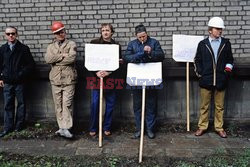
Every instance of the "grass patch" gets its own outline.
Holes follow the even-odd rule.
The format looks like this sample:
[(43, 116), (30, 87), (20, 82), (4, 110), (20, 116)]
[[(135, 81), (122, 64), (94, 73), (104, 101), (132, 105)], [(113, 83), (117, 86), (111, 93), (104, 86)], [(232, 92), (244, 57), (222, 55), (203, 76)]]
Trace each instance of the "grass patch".
[(249, 167), (250, 165), (250, 149), (247, 149), (243, 151), (244, 152), (240, 154), (235, 156), (231, 156), (223, 153), (219, 153), (212, 156), (206, 158), (204, 166), (207, 167)]
[(199, 161), (188, 159), (178, 159), (166, 157), (155, 157), (153, 158), (145, 157), (141, 164), (138, 163), (138, 158), (131, 158), (112, 156), (100, 156), (96, 157), (86, 156), (61, 157), (53, 156), (29, 156), (29, 155), (5, 153), (4, 152), (0, 153), (0, 167), (14, 167), (12, 166), (19, 167), (67, 167), (71, 166), (78, 167), (89, 167), (87, 166), (96, 167), (131, 167), (129, 166), (138, 167), (159, 167), (164, 166), (169, 167), (167, 166), (176, 167), (250, 167), (250, 149), (246, 149), (243, 153), (237, 155), (215, 154), (211, 156), (205, 158), (205, 161)]

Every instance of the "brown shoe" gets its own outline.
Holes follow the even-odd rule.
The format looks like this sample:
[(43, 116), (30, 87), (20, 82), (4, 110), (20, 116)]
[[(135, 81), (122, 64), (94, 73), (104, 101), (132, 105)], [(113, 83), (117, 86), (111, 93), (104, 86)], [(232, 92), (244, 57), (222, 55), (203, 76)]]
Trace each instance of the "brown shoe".
[(104, 131), (105, 136), (110, 136), (111, 134), (111, 132), (109, 131)]
[(89, 132), (89, 135), (93, 137), (96, 136), (96, 132)]
[(217, 131), (217, 134), (222, 138), (227, 138), (227, 135), (225, 131), (223, 130), (221, 131)]
[(195, 136), (202, 136), (205, 132), (206, 131), (202, 129), (198, 129), (195, 133)]

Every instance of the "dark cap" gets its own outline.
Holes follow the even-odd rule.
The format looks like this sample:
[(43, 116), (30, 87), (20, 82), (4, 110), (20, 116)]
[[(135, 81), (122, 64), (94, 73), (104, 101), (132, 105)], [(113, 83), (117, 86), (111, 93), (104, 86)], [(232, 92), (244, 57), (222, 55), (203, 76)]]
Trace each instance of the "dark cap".
[(146, 32), (146, 27), (144, 25), (140, 24), (141, 25), (137, 25), (135, 28), (135, 34), (141, 33), (142, 32)]

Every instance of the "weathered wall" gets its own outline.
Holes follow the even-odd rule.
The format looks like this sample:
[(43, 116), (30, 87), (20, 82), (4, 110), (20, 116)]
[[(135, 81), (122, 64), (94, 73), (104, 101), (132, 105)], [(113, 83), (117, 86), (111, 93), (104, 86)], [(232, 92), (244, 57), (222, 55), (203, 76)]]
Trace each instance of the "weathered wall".
[[(186, 120), (186, 87), (185, 78), (165, 78), (163, 89), (160, 89), (158, 93), (158, 119), (163, 120), (173, 120), (182, 122)], [(42, 119), (55, 120), (54, 107), (50, 85), (50, 83), (46, 80), (36, 80), (28, 85), (27, 90), (27, 116), (29, 120)], [(232, 120), (250, 120), (250, 93), (250, 81), (235, 78), (230, 80), (225, 102), (225, 118)], [(86, 83), (84, 80), (80, 80), (78, 84), (75, 98), (75, 107), (74, 116), (76, 120), (89, 120), (90, 106), (90, 90), (86, 89)], [(114, 119), (121, 120), (132, 120), (129, 118), (133, 117), (132, 96), (130, 90), (124, 89), (122, 90), (118, 90), (118, 99), (114, 114)], [(197, 80), (191, 79), (190, 82), (190, 115), (191, 121), (197, 121), (199, 110), (199, 104), (200, 100), (198, 84)], [(1, 95), (1, 104), (0, 108), (4, 109)], [(211, 112), (209, 117), (213, 118), (213, 112)], [(1, 117), (3, 113), (1, 109)]]

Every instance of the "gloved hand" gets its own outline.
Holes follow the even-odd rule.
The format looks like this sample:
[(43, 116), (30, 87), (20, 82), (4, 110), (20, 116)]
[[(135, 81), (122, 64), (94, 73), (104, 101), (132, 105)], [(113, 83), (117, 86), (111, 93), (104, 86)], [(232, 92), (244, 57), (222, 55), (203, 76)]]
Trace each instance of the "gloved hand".
[(232, 69), (227, 67), (225, 67), (224, 71), (228, 77), (231, 77), (232, 75)]

